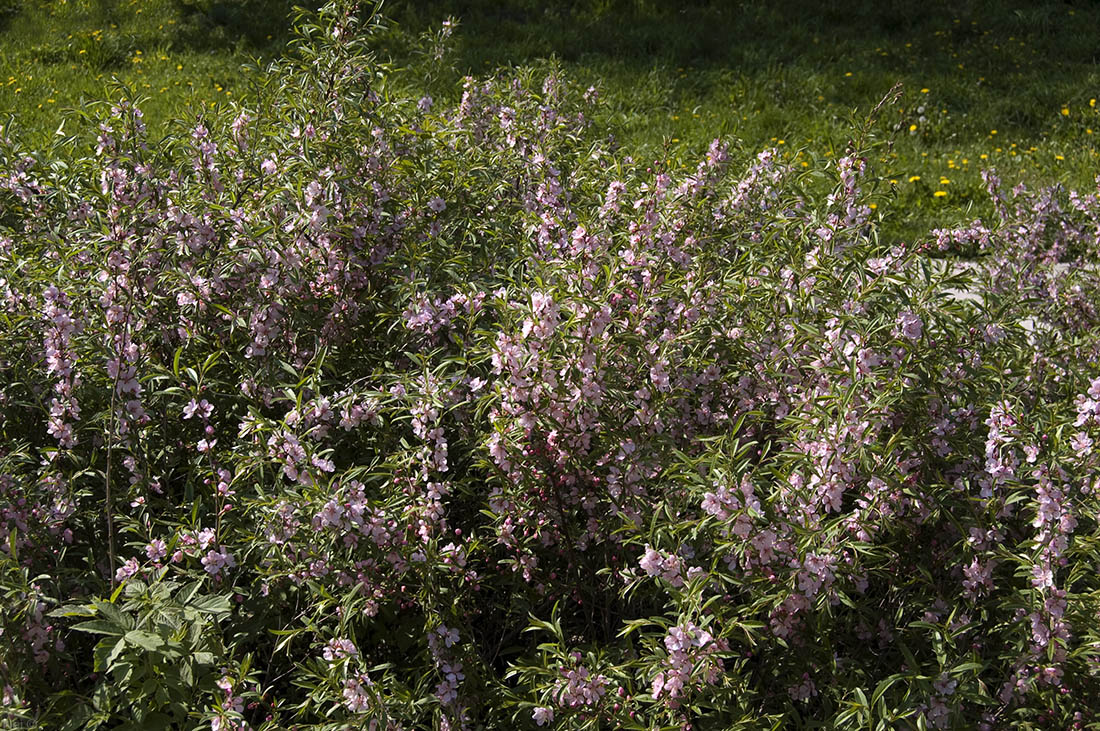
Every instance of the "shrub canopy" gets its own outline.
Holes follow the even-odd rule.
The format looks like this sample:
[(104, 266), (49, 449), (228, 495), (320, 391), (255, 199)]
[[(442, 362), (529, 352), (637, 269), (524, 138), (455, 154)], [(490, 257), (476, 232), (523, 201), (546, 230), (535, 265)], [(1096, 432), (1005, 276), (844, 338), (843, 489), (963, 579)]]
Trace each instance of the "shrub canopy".
[[(96, 728), (748, 728), (811, 725), (891, 728), (1091, 725), (1096, 681), (1100, 378), (1097, 197), (1050, 190), (1005, 192), (992, 170), (987, 178), (997, 217), (911, 243), (880, 242), (877, 223), (891, 202), (875, 177), (869, 124), (830, 170), (804, 169), (773, 149), (741, 161), (737, 145), (717, 139), (690, 169), (630, 160), (591, 121), (599, 93), (575, 88), (553, 65), (465, 81), (455, 105), (401, 92), (365, 49), (374, 16), (353, 2), (336, 2), (300, 19), (295, 54), (271, 68), (255, 106), (205, 109), (163, 141), (146, 140), (139, 103), (126, 95), (86, 111), (84, 129), (44, 150), (25, 150), (9, 124), (0, 143), (0, 537), (3, 727)], [(983, 255), (968, 267), (929, 255), (959, 246)], [(446, 46), (448, 24), (428, 41), (429, 57)]]

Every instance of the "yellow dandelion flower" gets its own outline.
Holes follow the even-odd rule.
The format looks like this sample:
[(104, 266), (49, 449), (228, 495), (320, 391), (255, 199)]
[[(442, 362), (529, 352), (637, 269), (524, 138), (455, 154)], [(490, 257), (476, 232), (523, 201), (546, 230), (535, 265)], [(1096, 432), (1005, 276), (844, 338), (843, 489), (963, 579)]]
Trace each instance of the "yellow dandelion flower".
[(1062, 116), (1069, 116), (1070, 112), (1068, 108), (1069, 107), (1062, 107), (1061, 112)]
[(930, 92), (930, 89), (926, 88), (922, 88), (919, 93), (926, 94)]
[(938, 190), (933, 193), (933, 197), (939, 198), (946, 197), (947, 195), (947, 191)]
[(910, 183), (916, 182), (920, 180), (922, 178), (918, 175), (913, 175), (908, 179)]

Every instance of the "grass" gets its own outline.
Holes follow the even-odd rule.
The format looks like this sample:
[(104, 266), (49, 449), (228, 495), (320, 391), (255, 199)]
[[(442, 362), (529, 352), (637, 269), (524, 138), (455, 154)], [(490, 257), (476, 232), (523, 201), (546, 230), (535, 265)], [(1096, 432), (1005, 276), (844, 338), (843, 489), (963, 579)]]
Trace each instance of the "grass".
[(13, 112), (17, 127), (39, 140), (55, 132), (62, 120), (63, 110), (109, 96), (108, 85), (116, 79), (147, 100), (142, 105), (151, 133), (165, 132), (167, 122), (187, 108), (248, 95), (248, 71), (241, 67), (251, 60), (265, 60), (281, 54), (290, 35), (290, 0), (0, 0), (0, 8), (7, 2), (10, 11), (0, 13), (0, 109)]
[(877, 130), (894, 142), (878, 165), (884, 185), (896, 188), (898, 215), (885, 229), (896, 237), (916, 236), (933, 225), (970, 219), (987, 209), (980, 169), (995, 166), (1006, 182), (1061, 183), (1080, 189), (1094, 189), (1097, 170), (1096, 136), (1100, 134), (1100, 52), (1093, 29), (1100, 26), (1100, 4), (982, 0), (877, 3), (842, 0), (789, 0), (771, 3), (706, 1), (588, 0), (551, 4), (527, 0), (439, 0), (429, 3), (394, 0), (387, 9), (408, 36), (453, 15), (459, 19), (457, 61), (460, 69), (474, 73), (555, 55), (581, 82), (597, 84), (610, 106), (607, 119), (626, 148), (653, 159), (700, 153), (717, 133), (740, 138), (746, 153), (773, 145), (804, 158), (842, 155), (854, 126), (898, 81), (904, 86), (901, 100), (885, 111)]
[[(772, 145), (808, 164), (843, 154), (854, 125), (898, 81), (904, 86), (900, 101), (886, 110), (877, 127), (892, 142), (879, 161), (880, 185), (898, 198), (885, 231), (896, 238), (916, 237), (932, 226), (967, 220), (987, 211), (980, 169), (995, 166), (1005, 180), (1093, 189), (1097, 165), (1095, 139), (1100, 133), (1100, 70), (1093, 28), (1100, 27), (1100, 3), (975, 0), (888, 3), (794, 0), (772, 3), (704, 1), (594, 0), (548, 3), (531, 0), (392, 0), (384, 10), (396, 22), (379, 40), (379, 50), (416, 75), (413, 38), (452, 15), (460, 21), (453, 60), (460, 75), (555, 58), (581, 83), (597, 85), (605, 102), (603, 117), (625, 149), (644, 158), (688, 164), (716, 134), (737, 138), (745, 155)], [(144, 107), (152, 131), (187, 107), (248, 96), (248, 75), (241, 63), (276, 56), (289, 38), (288, 0), (0, 0), (0, 109), (12, 109), (20, 125), (42, 136), (58, 128), (61, 109), (101, 95), (113, 76), (149, 98)], [(441, 79), (437, 89), (455, 91), (454, 79)], [(4, 14), (4, 4), (22, 7)]]

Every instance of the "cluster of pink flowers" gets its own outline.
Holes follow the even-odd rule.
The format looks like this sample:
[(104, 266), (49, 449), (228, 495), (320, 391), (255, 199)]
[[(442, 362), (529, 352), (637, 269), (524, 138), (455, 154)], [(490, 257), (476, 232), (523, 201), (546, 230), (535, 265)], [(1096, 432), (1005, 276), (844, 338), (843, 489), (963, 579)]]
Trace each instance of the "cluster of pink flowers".
[(553, 694), (554, 699), (558, 706), (568, 708), (595, 707), (606, 695), (610, 680), (603, 675), (595, 674), (583, 665), (578, 664), (574, 667), (559, 667), (560, 677), (556, 682)]
[(223, 546), (219, 546), (218, 550), (210, 550), (201, 558), (201, 563), (205, 571), (213, 577), (217, 578), (222, 576), (227, 570), (236, 566), (236, 561), (233, 555)]
[(710, 685), (717, 683), (723, 672), (722, 662), (714, 654), (729, 651), (728, 641), (721, 639), (715, 639), (710, 633), (691, 622), (669, 628), (663, 642), (668, 654), (651, 683), (651, 695), (657, 699), (665, 698), (675, 700), (686, 694), (692, 687), (697, 678)]
[(79, 418), (81, 408), (73, 390), (80, 386), (80, 377), (76, 370), (75, 354), (71, 348), (71, 338), (77, 327), (69, 310), (71, 304), (68, 297), (55, 286), (50, 284), (43, 295), (45, 304), (44, 313), (49, 322), (45, 337), (45, 360), (48, 372), (57, 378), (54, 388), (55, 394), (50, 403), (50, 413), (47, 430), (50, 435), (56, 438), (62, 447), (74, 447), (76, 442), (72, 422)]
[(639, 567), (650, 577), (660, 577), (674, 587), (681, 588), (684, 584), (682, 574), (683, 562), (680, 557), (663, 553), (646, 544), (644, 552), (639, 560)]
[[(347, 679), (344, 683), (342, 694), (344, 699), (344, 704), (349, 711), (358, 714), (368, 713), (372, 708), (371, 690), (374, 684), (372, 680), (365, 674), (360, 674), (359, 676)], [(372, 720), (371, 724), (377, 723)]]

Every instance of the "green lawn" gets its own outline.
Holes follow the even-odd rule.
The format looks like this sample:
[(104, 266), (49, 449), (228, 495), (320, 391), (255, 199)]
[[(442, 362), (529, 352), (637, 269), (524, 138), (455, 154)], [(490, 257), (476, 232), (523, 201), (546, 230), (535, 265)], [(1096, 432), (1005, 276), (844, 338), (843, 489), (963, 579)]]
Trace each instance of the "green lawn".
[[(966, 1), (909, 3), (795, 2), (651, 2), (647, 0), (576, 0), (554, 3), (531, 0), (392, 0), (383, 10), (395, 23), (377, 40), (380, 54), (407, 68), (406, 84), (421, 84), (414, 38), (451, 15), (459, 20), (454, 53), (455, 75), (433, 80), (433, 94), (454, 97), (459, 76), (556, 57), (571, 76), (599, 88), (605, 103), (601, 117), (625, 149), (639, 156), (688, 164), (716, 134), (737, 138), (745, 156), (772, 144), (805, 161), (842, 154), (854, 126), (898, 81), (904, 86), (901, 101), (885, 110), (876, 129), (892, 142), (878, 165), (883, 189), (895, 188), (899, 200), (884, 230), (891, 236), (914, 237), (934, 225), (969, 219), (986, 210), (980, 169), (995, 165), (1006, 182), (1061, 183), (1080, 189), (1093, 189), (1097, 168), (1094, 140), (1100, 132), (1100, 48), (1094, 30), (1100, 27), (1100, 3)], [(115, 76), (149, 99), (143, 106), (154, 134), (184, 107), (248, 97), (248, 60), (270, 58), (282, 51), (289, 36), (290, 0), (0, 0), (19, 9), (0, 16), (0, 109), (13, 111), (20, 126), (43, 136), (56, 130), (62, 109), (102, 95), (105, 83)]]
[(263, 60), (282, 53), (290, 35), (289, 0), (249, 0), (245, 2), (208, 2), (204, 0), (0, 0), (0, 8), (10, 7), (7, 13), (0, 13), (0, 110), (14, 114), (17, 127), (37, 138), (55, 132), (65, 110), (108, 95), (107, 85), (116, 78), (146, 100), (142, 105), (152, 134), (166, 132), (165, 122), (189, 106), (215, 103), (248, 94), (248, 73), (241, 67), (254, 59)]

